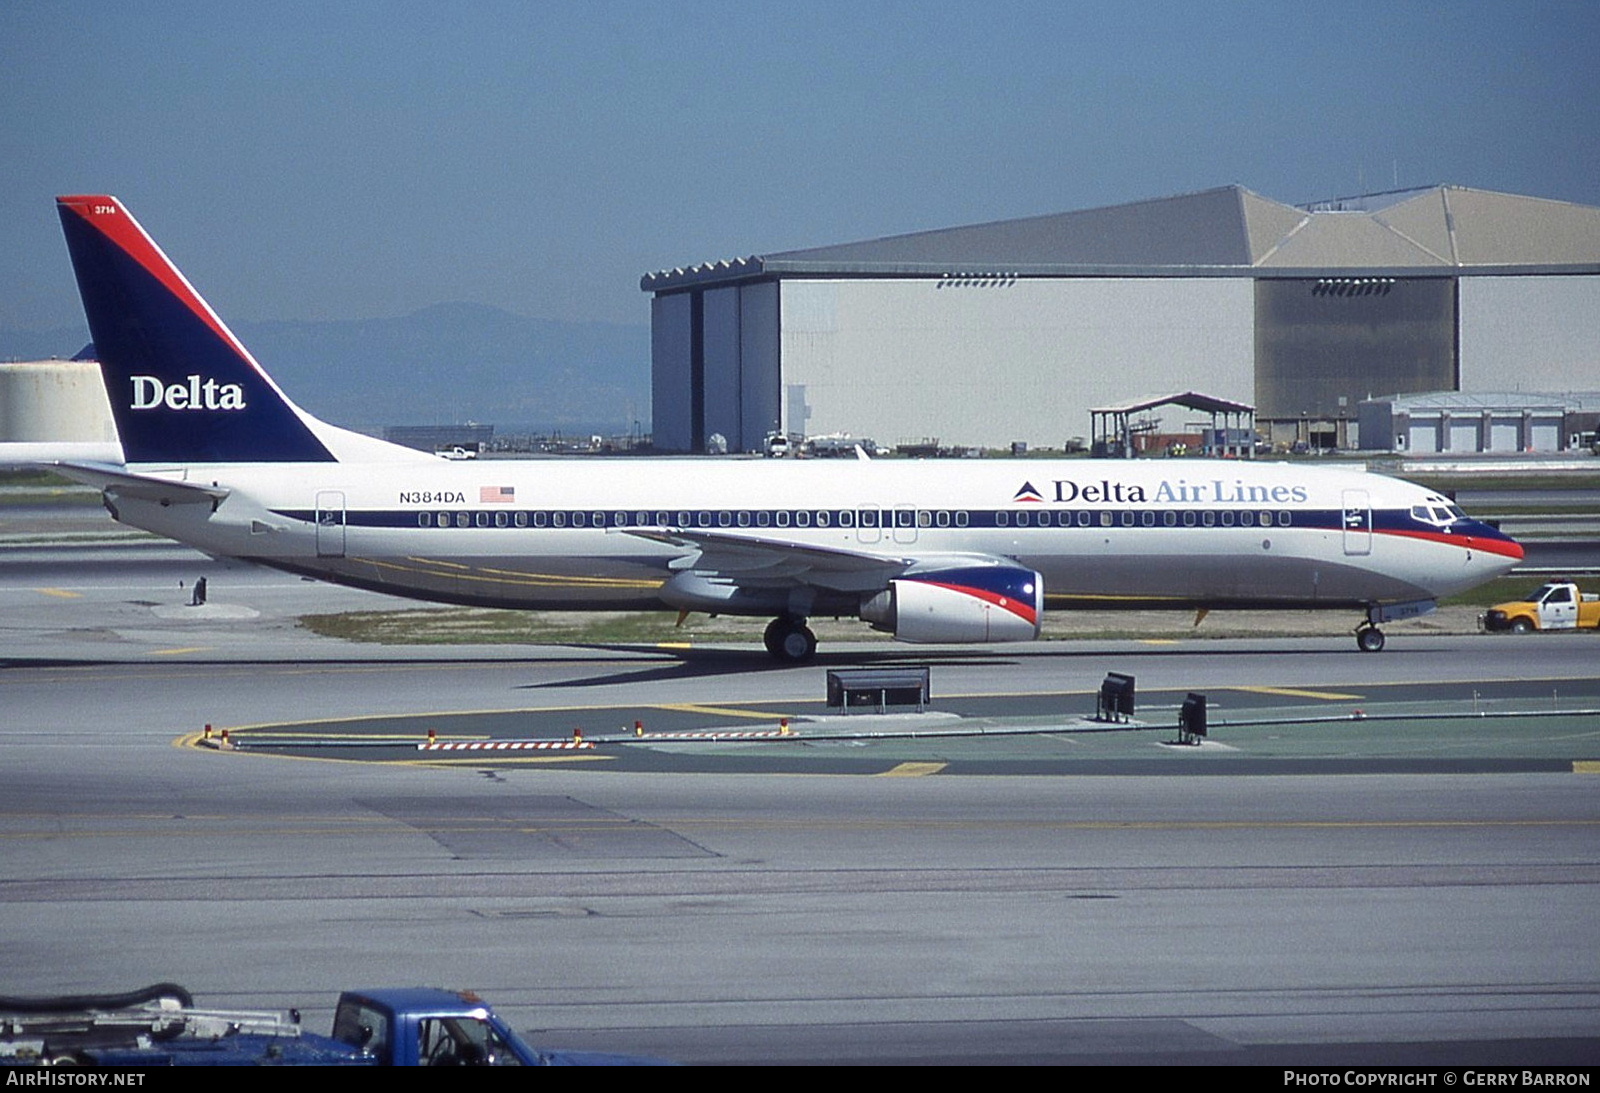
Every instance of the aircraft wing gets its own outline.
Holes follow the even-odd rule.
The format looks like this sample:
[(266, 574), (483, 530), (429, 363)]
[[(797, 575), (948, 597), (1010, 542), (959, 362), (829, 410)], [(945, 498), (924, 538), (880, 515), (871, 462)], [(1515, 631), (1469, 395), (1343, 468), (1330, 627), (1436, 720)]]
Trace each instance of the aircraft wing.
[(686, 553), (671, 564), (671, 568), (722, 578), (744, 586), (784, 586), (805, 584), (850, 591), (885, 587), (888, 581), (910, 569), (916, 562), (916, 558), (803, 543), (767, 535), (739, 531), (666, 527), (618, 529), (627, 534), (683, 548)]
[(97, 463), (64, 461), (48, 464), (55, 472), (79, 482), (113, 492), (120, 496), (166, 504), (205, 504), (214, 507), (230, 494), (230, 488), (130, 472), (121, 467)]
[(684, 555), (670, 563), (671, 570), (692, 573), (748, 588), (810, 586), (845, 592), (862, 592), (885, 589), (891, 580), (914, 573), (924, 574), (954, 567), (1015, 567), (1015, 561), (986, 554), (897, 554), (809, 544), (758, 533), (734, 530), (665, 527), (616, 529), (627, 534), (684, 548)]

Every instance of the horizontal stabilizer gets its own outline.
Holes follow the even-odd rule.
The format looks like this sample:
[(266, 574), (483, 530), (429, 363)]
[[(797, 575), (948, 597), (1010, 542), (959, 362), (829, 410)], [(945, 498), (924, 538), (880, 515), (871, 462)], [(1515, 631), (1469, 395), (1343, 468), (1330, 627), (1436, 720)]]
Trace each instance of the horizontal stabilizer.
[(206, 504), (213, 507), (232, 492), (226, 487), (169, 479), (154, 475), (134, 473), (115, 466), (92, 463), (63, 463), (53, 464), (52, 469), (63, 476), (79, 482), (113, 492), (120, 496), (166, 504)]

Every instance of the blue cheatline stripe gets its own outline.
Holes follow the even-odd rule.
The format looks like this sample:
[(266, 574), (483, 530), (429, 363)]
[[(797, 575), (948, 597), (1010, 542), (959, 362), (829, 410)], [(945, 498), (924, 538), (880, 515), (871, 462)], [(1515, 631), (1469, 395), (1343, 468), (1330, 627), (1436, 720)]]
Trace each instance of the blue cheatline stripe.
[[(916, 510), (916, 524), (894, 524), (895, 510), (819, 509), (785, 510), (533, 509), (482, 503), (468, 508), (450, 506), (422, 509), (345, 511), (344, 523), (355, 527), (436, 528), (500, 527), (514, 529), (559, 530), (642, 527), (737, 532), (773, 533), (830, 529), (877, 529), (890, 536), (896, 530), (936, 531), (977, 529), (1014, 531), (1057, 530), (1100, 532), (1111, 530), (1156, 530), (1177, 531), (1297, 528), (1340, 531), (1345, 527), (1342, 510), (1089, 510), (1029, 511), (1027, 524), (1018, 524), (1016, 510)], [(1401, 510), (1373, 514), (1373, 530), (1441, 531), (1435, 524), (1417, 521)], [(282, 517), (312, 522), (317, 514), (311, 509), (274, 509)]]

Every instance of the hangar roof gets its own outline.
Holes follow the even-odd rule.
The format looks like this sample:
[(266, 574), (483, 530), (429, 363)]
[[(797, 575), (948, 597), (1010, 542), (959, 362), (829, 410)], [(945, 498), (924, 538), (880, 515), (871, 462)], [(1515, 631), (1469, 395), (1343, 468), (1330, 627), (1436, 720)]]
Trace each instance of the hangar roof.
[(1470, 414), (1491, 411), (1514, 413), (1524, 410), (1550, 410), (1573, 412), (1600, 410), (1600, 392), (1490, 392), (1472, 393), (1453, 391), (1439, 391), (1386, 396), (1365, 400), (1363, 404), (1390, 404), (1395, 412), (1418, 413), (1439, 410), (1464, 411)]
[(1399, 276), (1564, 273), (1600, 273), (1600, 207), (1445, 185), (1327, 200), (1300, 206), (1284, 205), (1236, 185), (1189, 194), (1102, 208), (943, 229), (716, 262), (646, 274), (640, 282), (644, 291), (662, 291), (779, 276), (1031, 276), (1162, 277), (1384, 275)]

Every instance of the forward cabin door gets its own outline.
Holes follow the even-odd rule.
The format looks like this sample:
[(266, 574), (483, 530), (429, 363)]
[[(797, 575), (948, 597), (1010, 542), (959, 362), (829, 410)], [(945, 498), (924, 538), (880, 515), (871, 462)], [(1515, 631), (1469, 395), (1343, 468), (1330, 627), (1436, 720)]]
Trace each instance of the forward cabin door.
[(1343, 491), (1342, 517), (1344, 554), (1348, 556), (1365, 556), (1372, 552), (1372, 515), (1368, 490), (1348, 489)]

